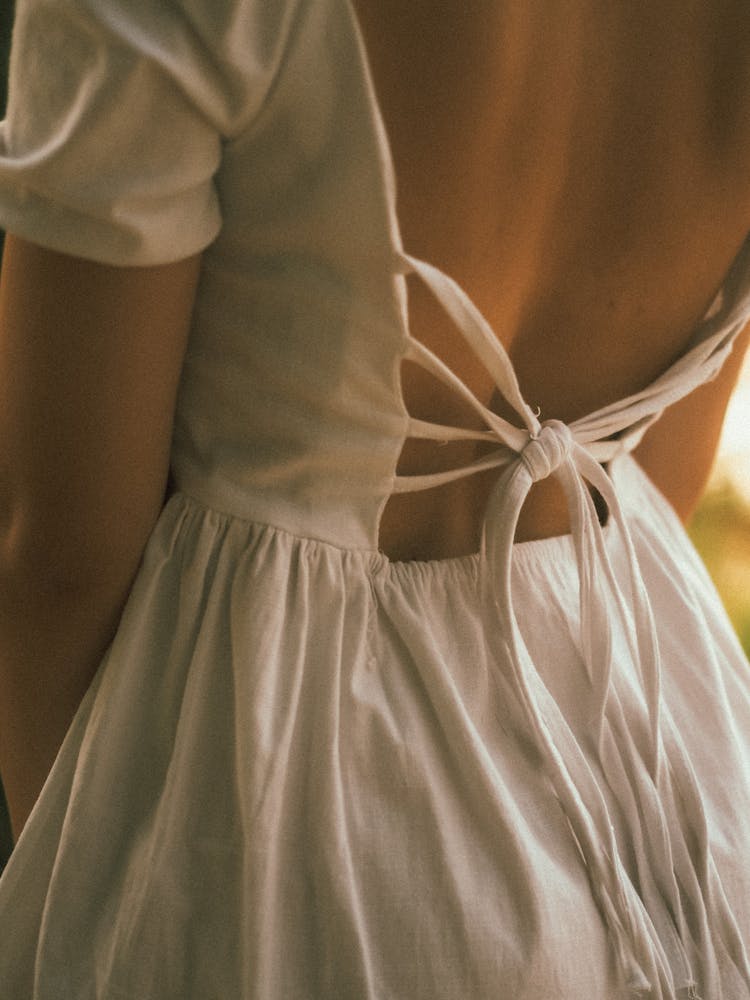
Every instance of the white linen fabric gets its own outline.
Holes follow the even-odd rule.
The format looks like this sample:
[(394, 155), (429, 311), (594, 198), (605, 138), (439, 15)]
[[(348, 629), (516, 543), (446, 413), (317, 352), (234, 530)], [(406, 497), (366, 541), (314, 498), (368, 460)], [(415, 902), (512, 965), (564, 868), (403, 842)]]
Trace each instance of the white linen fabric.
[[(405, 253), (399, 234), (390, 154), (353, 9), (344, 0), (19, 0), (8, 114), (0, 132), (0, 223), (57, 250), (125, 266), (173, 260), (207, 248), (176, 415), (172, 460), (176, 491), (158, 519), (118, 630), (0, 882), (0, 992), (10, 1000), (307, 1000), (311, 997), (372, 1000), (650, 998), (748, 999), (750, 991), (750, 670), (712, 586), (675, 515), (628, 454), (651, 421), (667, 406), (716, 374), (750, 314), (750, 242), (743, 249), (683, 358), (643, 391), (570, 425), (539, 420), (521, 397), (510, 362), (491, 329), (451, 278)], [(478, 554), (430, 562), (390, 562), (378, 549), (378, 522), (388, 497), (479, 469), (498, 468)], [(401, 398), (400, 367), (407, 358), (427, 367), (481, 412), (493, 450), (479, 465), (434, 477), (399, 477), (395, 467), (405, 437), (474, 438), (478, 433), (411, 419)], [(431, 288), (520, 418), (516, 427), (485, 410), (453, 373), (409, 334), (405, 275), (414, 272)], [(514, 545), (517, 514), (533, 481), (557, 475), (569, 499), (572, 535)], [(602, 493), (611, 514), (602, 528), (585, 484)]]

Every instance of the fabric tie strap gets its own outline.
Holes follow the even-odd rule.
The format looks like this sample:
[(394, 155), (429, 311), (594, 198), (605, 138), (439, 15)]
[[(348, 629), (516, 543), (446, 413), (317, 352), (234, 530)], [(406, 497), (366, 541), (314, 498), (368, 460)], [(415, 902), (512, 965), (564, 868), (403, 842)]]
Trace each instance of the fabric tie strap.
[[(393, 493), (428, 489), (492, 467), (500, 471), (485, 512), (481, 549), (485, 597), (496, 606), (500, 629), (486, 638), (508, 670), (528, 725), (547, 766), (549, 779), (585, 862), (591, 887), (608, 929), (622, 979), (635, 996), (649, 995), (655, 1000), (697, 995), (696, 964), (706, 991), (718, 984), (718, 953), (728, 956), (750, 988), (750, 968), (737, 925), (712, 860), (701, 795), (678, 734), (667, 726), (669, 745), (665, 754), (661, 699), (661, 667), (656, 626), (628, 524), (611, 480), (601, 465), (634, 446), (662, 409), (707, 378), (732, 346), (721, 302), (706, 320), (720, 327), (694, 347), (691, 366), (682, 359), (654, 385), (636, 395), (568, 425), (554, 418), (542, 422), (522, 397), (513, 366), (498, 337), (459, 285), (435, 267), (400, 252), (396, 256), (396, 272), (418, 274), (439, 301), (521, 421), (518, 427), (486, 408), (444, 362), (409, 334), (405, 299), (406, 358), (416, 362), (454, 390), (483, 419), (485, 430), (451, 427), (408, 418), (408, 436), (439, 441), (474, 440), (497, 445), (490, 453), (465, 466), (435, 474), (394, 477)], [(636, 800), (633, 820), (647, 852), (648, 868), (639, 874), (640, 894), (625, 871), (603, 791), (583, 750), (541, 678), (523, 638), (512, 601), (512, 552), (520, 512), (533, 485), (551, 476), (557, 478), (566, 496), (578, 572), (582, 655), (593, 697), (597, 761), (609, 785), (623, 801)], [(626, 723), (612, 685), (613, 653), (611, 610), (616, 609), (642, 684), (645, 714)], [(591, 486), (604, 498), (611, 523), (606, 538), (591, 495)], [(626, 572), (615, 572), (610, 549), (619, 542)], [(687, 915), (705, 929), (702, 941), (694, 942)], [(731, 317), (737, 329), (748, 319), (746, 313)], [(678, 815), (678, 802), (691, 806)]]

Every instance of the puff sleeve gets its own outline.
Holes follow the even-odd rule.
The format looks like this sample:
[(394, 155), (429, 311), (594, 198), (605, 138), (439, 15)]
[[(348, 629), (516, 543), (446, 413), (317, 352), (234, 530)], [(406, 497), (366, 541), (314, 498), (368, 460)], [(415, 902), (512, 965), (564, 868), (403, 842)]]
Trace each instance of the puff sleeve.
[(214, 182), (225, 144), (247, 129), (260, 109), (280, 61), (290, 18), (286, 0), (18, 0), (11, 50), (8, 110), (0, 129), (0, 227), (55, 250), (115, 265), (151, 265), (187, 257), (209, 245), (221, 227), (221, 211)]

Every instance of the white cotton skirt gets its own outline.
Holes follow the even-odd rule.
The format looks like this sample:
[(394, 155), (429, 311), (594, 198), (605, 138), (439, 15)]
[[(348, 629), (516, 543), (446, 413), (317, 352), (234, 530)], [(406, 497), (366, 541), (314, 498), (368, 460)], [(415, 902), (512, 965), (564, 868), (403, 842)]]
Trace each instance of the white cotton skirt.
[[(391, 563), (378, 552), (349, 550), (232, 517), (179, 493), (169, 501), (151, 539), (118, 632), (68, 734), (57, 760), (0, 883), (0, 985), (6, 1000), (494, 1000), (578, 1000), (632, 995), (617, 975), (611, 943), (577, 844), (523, 720), (513, 688), (487, 637), (499, 626), (480, 584), (485, 568), (479, 555), (426, 563)], [(663, 675), (663, 718), (678, 734), (703, 796), (711, 853), (741, 933), (750, 935), (750, 671), (706, 573), (670, 509), (628, 457), (614, 471), (659, 629)], [(646, 880), (649, 846), (627, 797), (638, 776), (625, 773), (615, 788), (601, 774), (590, 729), (591, 697), (578, 640), (578, 575), (568, 536), (516, 545), (512, 572), (515, 611), (532, 658), (604, 792), (624, 866), (669, 957), (669, 932)], [(612, 688), (626, 726), (641, 683), (616, 633)], [(748, 998), (730, 951), (720, 949), (706, 1000)], [(700, 915), (683, 913), (700, 971)], [(687, 996), (692, 987), (675, 966), (673, 996)], [(613, 560), (618, 558), (616, 537), (605, 529)]]

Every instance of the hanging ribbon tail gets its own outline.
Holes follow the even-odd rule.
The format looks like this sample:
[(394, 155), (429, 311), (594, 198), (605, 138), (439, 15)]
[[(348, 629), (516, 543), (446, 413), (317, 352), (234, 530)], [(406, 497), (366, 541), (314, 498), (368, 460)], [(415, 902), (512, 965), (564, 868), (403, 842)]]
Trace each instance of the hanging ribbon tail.
[(616, 527), (624, 550), (632, 607), (632, 617), (612, 565), (601, 528), (598, 524), (597, 540), (600, 560), (611, 592), (614, 597), (629, 640), (635, 661), (638, 665), (645, 693), (650, 731), (650, 743), (646, 763), (653, 781), (658, 787), (662, 768), (663, 752), (661, 729), (661, 661), (656, 626), (650, 601), (642, 577), (630, 530), (612, 482), (600, 465), (587, 453), (585, 448), (578, 446), (575, 451), (576, 469), (601, 495), (607, 506), (611, 520)]
[(570, 458), (555, 473), (566, 495), (579, 576), (579, 600), (582, 648), (584, 664), (593, 693), (597, 748), (601, 749), (605, 716), (612, 671), (612, 627), (606, 607), (601, 598), (602, 583), (600, 565), (601, 553), (597, 544), (597, 535), (602, 532), (592, 498), (575, 466), (575, 458)]
[[(608, 927), (621, 977), (633, 994), (648, 993), (653, 1000), (674, 995), (670, 965), (658, 941), (654, 939), (634, 889), (621, 863), (609, 812), (596, 779), (564, 717), (536, 671), (517, 622), (512, 602), (512, 549), (520, 512), (534, 480), (522, 462), (516, 462), (500, 476), (488, 505), (481, 551), (487, 563), (485, 599), (492, 602), (499, 617), (498, 646), (513, 672), (515, 687), (535, 741), (548, 763), (551, 783), (585, 861), (591, 887)], [(588, 505), (575, 491), (582, 510), (582, 523), (587, 525)]]

